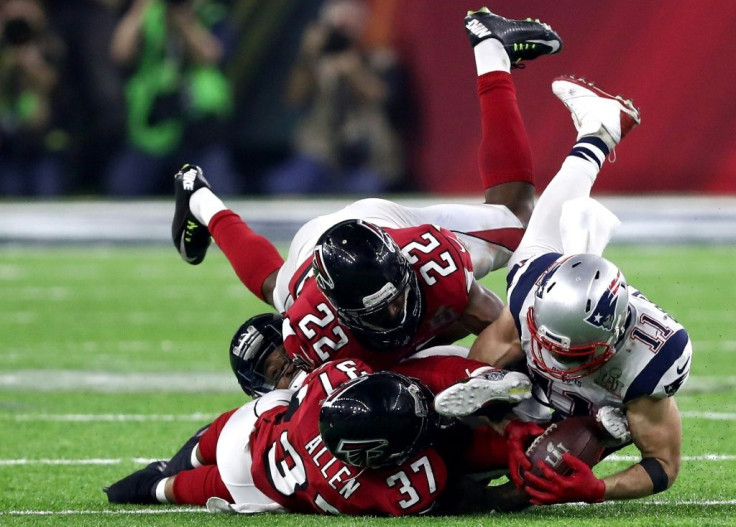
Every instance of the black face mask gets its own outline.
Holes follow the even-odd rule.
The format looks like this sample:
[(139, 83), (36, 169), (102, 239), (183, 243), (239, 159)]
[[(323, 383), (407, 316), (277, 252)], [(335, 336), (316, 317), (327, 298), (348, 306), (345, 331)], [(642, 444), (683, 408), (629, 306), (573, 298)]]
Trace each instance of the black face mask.
[(360, 317), (353, 314), (346, 316), (338, 309), (338, 316), (341, 322), (347, 326), (361, 345), (371, 350), (378, 351), (393, 351), (409, 345), (415, 336), (421, 323), (425, 309), (421, 292), (416, 283), (416, 277), (412, 274), (412, 280), (414, 284), (409, 286), (406, 293), (405, 310), (402, 314), (403, 322), (399, 325), (391, 328), (381, 329), (372, 324), (368, 325), (364, 324)]

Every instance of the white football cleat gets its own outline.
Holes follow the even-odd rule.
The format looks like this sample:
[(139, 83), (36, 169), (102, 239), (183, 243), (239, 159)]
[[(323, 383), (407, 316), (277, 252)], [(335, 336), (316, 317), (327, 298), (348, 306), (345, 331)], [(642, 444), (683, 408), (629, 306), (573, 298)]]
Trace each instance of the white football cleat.
[(623, 409), (606, 406), (599, 409), (596, 415), (596, 420), (599, 426), (605, 433), (601, 433), (601, 438), (604, 444), (609, 447), (619, 447), (627, 444), (631, 442), (631, 434), (628, 420)]
[(497, 370), (463, 380), (445, 389), (435, 396), (434, 402), (435, 410), (441, 415), (453, 417), (464, 417), (472, 414), (487, 404), (493, 402), (515, 404), (531, 397), (531, 380), (522, 373)]
[(589, 135), (600, 137), (611, 150), (634, 128), (640, 124), (640, 113), (631, 100), (622, 97), (609, 94), (583, 79), (570, 76), (556, 78), (552, 83), (552, 91), (565, 105), (571, 113), (572, 119), (578, 132), (578, 139), (584, 136)]

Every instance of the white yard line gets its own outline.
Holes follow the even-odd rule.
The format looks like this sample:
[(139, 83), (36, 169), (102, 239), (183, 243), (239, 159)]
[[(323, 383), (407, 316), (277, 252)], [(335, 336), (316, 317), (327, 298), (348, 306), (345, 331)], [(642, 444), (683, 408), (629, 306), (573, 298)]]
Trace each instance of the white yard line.
[(143, 372), (139, 373), (120, 373), (67, 370), (19, 370), (12, 372), (3, 372), (0, 376), (0, 388), (34, 392), (87, 391), (98, 393), (133, 393), (150, 392), (155, 393), (178, 392), (194, 393), (199, 392), (238, 393), (239, 388), (233, 374), (229, 372), (209, 373), (186, 373), (182, 372), (160, 373)]
[(0, 517), (5, 516), (40, 516), (63, 515), (138, 515), (169, 513), (204, 513), (208, 512), (206, 508), (178, 507), (176, 508), (152, 508), (125, 510), (71, 510), (53, 511), (31, 510), (23, 510), (0, 512)]
[(0, 414), (0, 420), (11, 420), (21, 422), (34, 422), (38, 421), (51, 422), (124, 422), (128, 421), (139, 422), (153, 421), (158, 422), (189, 421), (201, 422), (205, 423), (212, 420), (220, 414), (198, 413), (191, 414)]
[[(660, 500), (644, 501), (638, 502), (642, 505), (670, 506), (713, 506), (736, 505), (736, 499), (731, 500), (682, 500), (668, 501)], [(615, 506), (623, 502), (618, 501), (608, 501), (593, 505), (586, 503), (577, 503), (554, 505), (555, 507), (574, 506), (588, 507), (595, 506)]]
[[(206, 508), (178, 507), (174, 508), (150, 507), (150, 508), (118, 510), (63, 510), (59, 511), (37, 510), (13, 510), (0, 512), (0, 517), (5, 516), (49, 516), (60, 515), (64, 516), (79, 515), (99, 515), (114, 516), (159, 514), (184, 513), (207, 513)], [(643, 506), (665, 506), (669, 507), (690, 506), (723, 506), (736, 505), (736, 500), (693, 500), (671, 501), (658, 500), (654, 501), (643, 501), (639, 503)], [(611, 506), (617, 506), (620, 502), (611, 501), (593, 505), (594, 507)], [(579, 503), (558, 505), (554, 507), (566, 507), (570, 506), (591, 507), (591, 504)]]
[[(736, 455), (724, 454), (701, 454), (703, 455), (685, 456), (681, 456), (681, 460), (684, 462), (693, 462), (716, 461), (736, 461)], [(622, 455), (612, 454), (604, 459), (603, 461), (617, 461), (638, 462), (641, 458), (641, 456), (629, 455)]]
[(701, 419), (712, 420), (727, 421), (736, 420), (736, 413), (718, 412), (710, 412), (688, 411), (681, 411), (680, 413), (683, 418), (688, 418)]

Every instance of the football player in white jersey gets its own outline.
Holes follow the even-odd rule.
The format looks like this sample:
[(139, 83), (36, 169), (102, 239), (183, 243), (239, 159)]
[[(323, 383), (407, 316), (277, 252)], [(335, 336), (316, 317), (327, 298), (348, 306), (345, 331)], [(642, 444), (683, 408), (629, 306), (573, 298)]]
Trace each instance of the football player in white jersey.
[[(578, 141), (537, 203), (524, 238), (509, 262), (507, 304), (498, 320), (482, 332), (471, 348), (470, 357), (504, 368), (526, 367), (535, 384), (536, 397), (559, 415), (597, 415), (602, 425), (619, 438), (621, 445), (633, 442), (641, 453), (642, 461), (600, 480), (585, 463), (567, 453), (563, 461), (573, 470), (569, 476), (561, 476), (545, 466), (541, 477), (531, 473), (531, 463), (524, 454), (522, 436), (510, 456), (512, 480), (527, 491), (535, 505), (639, 498), (669, 489), (679, 473), (681, 450), (681, 418), (673, 396), (688, 378), (692, 352), (690, 338), (681, 324), (627, 283), (619, 267), (600, 256), (610, 237), (612, 222), (588, 196), (602, 164), (608, 154), (640, 120), (638, 111), (631, 102), (608, 94), (579, 78), (557, 78), (552, 84), (553, 93), (569, 108), (578, 132)], [(482, 384), (471, 390), (452, 387), (438, 397), (447, 415), (469, 414), (478, 408), (484, 390)], [(588, 216), (584, 237), (565, 237), (566, 229), (575, 232), (575, 225), (559, 221), (564, 214), (583, 205)], [(469, 401), (472, 390), (476, 401)]]

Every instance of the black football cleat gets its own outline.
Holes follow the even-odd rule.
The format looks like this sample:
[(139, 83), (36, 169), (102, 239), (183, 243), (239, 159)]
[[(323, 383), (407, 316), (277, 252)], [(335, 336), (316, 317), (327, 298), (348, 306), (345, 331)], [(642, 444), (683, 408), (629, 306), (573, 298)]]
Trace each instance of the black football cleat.
[(502, 43), (510, 59), (512, 67), (518, 67), (522, 61), (532, 60), (540, 56), (558, 53), (562, 48), (562, 41), (559, 35), (547, 24), (532, 19), (520, 20), (508, 19), (493, 13), (486, 7), (476, 11), (469, 11), (465, 19), (466, 31), (472, 47), (489, 38), (495, 38)]
[(211, 188), (200, 167), (190, 164), (185, 164), (175, 176), (175, 212), (172, 224), (172, 236), (173, 242), (183, 260), (189, 264), (196, 265), (202, 262), (211, 242), (210, 234), (206, 226), (201, 224), (193, 215), (189, 207), (189, 200), (194, 192), (202, 188)]
[(135, 472), (113, 484), (102, 489), (107, 495), (109, 503), (126, 504), (138, 504), (143, 505), (160, 503), (155, 496), (155, 488), (158, 483), (166, 477), (163, 473), (167, 465), (165, 461), (155, 461), (144, 468)]

